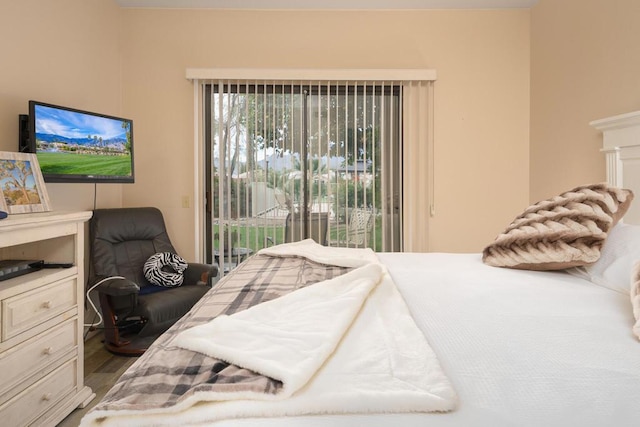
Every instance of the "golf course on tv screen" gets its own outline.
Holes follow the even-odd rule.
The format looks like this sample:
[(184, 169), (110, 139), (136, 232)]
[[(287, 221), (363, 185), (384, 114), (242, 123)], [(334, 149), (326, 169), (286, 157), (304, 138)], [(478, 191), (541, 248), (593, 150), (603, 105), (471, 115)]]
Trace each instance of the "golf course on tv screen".
[(131, 175), (131, 160), (130, 155), (115, 156), (106, 158), (102, 158), (95, 154), (79, 154), (55, 152), (38, 152), (37, 156), (41, 169), (44, 174), (61, 174), (84, 175), (111, 176), (127, 176)]

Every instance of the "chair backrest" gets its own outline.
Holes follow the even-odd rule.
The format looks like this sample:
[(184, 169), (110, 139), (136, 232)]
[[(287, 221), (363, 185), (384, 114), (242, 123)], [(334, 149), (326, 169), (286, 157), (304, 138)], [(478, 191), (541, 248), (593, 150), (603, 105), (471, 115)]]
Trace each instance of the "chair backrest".
[(373, 225), (373, 213), (370, 209), (352, 208), (348, 223), (347, 236), (347, 245), (364, 246), (369, 240), (369, 234)]
[(94, 211), (90, 224), (90, 248), (89, 283), (92, 284), (105, 277), (116, 276), (122, 276), (136, 283), (141, 287), (151, 285), (144, 276), (143, 265), (151, 255), (160, 252), (175, 252), (167, 233), (162, 213), (155, 207), (136, 208), (100, 209)]
[[(327, 245), (328, 217), (328, 213), (310, 213), (307, 219), (308, 223), (309, 237), (321, 245)], [(285, 234), (284, 241), (288, 243), (303, 240), (304, 236), (304, 222), (302, 218), (302, 215), (289, 213), (285, 221)]]

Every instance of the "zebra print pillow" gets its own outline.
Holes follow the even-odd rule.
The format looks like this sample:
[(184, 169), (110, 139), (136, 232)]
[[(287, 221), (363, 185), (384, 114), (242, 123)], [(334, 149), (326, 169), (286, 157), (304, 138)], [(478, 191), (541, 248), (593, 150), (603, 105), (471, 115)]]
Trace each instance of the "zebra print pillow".
[(179, 256), (173, 253), (167, 252), (153, 254), (145, 263), (143, 267), (143, 272), (147, 280), (151, 283), (159, 286), (168, 287), (175, 287), (180, 286), (183, 282), (183, 273), (188, 266), (187, 262)]

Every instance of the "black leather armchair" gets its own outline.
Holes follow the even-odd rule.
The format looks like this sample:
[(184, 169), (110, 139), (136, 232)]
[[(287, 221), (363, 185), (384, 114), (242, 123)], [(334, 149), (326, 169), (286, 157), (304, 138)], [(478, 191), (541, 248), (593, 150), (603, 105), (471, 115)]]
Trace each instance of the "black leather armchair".
[(160, 252), (176, 252), (168, 236), (162, 214), (157, 208), (140, 208), (99, 209), (94, 211), (90, 224), (90, 259), (88, 289), (95, 287), (98, 293), (104, 323), (105, 347), (113, 353), (134, 355), (143, 353), (158, 335), (166, 330), (185, 314), (209, 289), (218, 272), (217, 265), (190, 263), (184, 273), (184, 280), (181, 286), (169, 288), (153, 285), (146, 280), (143, 271), (143, 265), (151, 255)]

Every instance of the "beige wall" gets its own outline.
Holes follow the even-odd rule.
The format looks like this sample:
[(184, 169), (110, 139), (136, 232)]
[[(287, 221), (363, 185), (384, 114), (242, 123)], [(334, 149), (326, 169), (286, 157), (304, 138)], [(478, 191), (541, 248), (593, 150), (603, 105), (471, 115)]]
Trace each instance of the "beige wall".
[[(594, 119), (640, 109), (640, 57), (638, 53), (640, 1), (616, 0), (615, 7), (605, 0), (540, 0), (532, 10), (499, 11), (303, 12), (148, 10), (120, 9), (113, 0), (1, 1), (0, 6), (0, 82), (0, 150), (17, 150), (17, 115), (27, 112), (27, 100), (33, 99), (135, 119), (136, 185), (98, 185), (98, 207), (156, 205), (164, 211), (178, 250), (188, 256), (193, 253), (193, 210), (181, 208), (181, 197), (193, 193), (193, 86), (183, 77), (186, 67), (260, 67), (433, 68), (439, 73), (435, 88), (436, 216), (432, 218), (429, 245), (431, 251), (478, 251), (527, 204), (579, 184), (605, 179), (600, 135), (587, 124)], [(47, 184), (55, 209), (90, 209), (94, 203), (92, 184)]]
[[(479, 251), (529, 201), (529, 11), (424, 11), (376, 12), (149, 10), (120, 9), (113, 0), (75, 0), (55, 1), (42, 0), (25, 2), (1, 2), (0, 43), (4, 66), (0, 67), (0, 150), (16, 151), (18, 114), (27, 112), (27, 100), (32, 99), (134, 119), (136, 183), (131, 185), (106, 184), (97, 186), (97, 207), (157, 205), (165, 213), (170, 233), (179, 252), (190, 259), (194, 252), (194, 208), (182, 208), (182, 196), (193, 194), (193, 85), (185, 79), (185, 68), (199, 67), (322, 68), (431, 68), (439, 72), (435, 88), (436, 216), (431, 219), (428, 247), (433, 251)], [(93, 184), (47, 184), (54, 209), (91, 209), (93, 205)], [(481, 227), (471, 216), (483, 217)]]
[[(18, 148), (18, 114), (28, 114), (28, 103), (30, 99), (107, 114), (119, 115), (121, 103), (120, 22), (121, 9), (112, 0), (68, 0), (60, 1), (40, 0), (18, 1), (0, 0), (0, 105), (0, 150), (16, 152)], [(54, 210), (93, 209), (94, 186), (90, 184), (46, 184)], [(103, 185), (97, 186), (98, 206), (119, 206), (121, 202), (121, 185)]]
[(123, 187), (123, 204), (129, 206), (155, 204), (166, 214), (170, 234), (179, 252), (188, 258), (193, 252), (194, 210), (181, 208), (181, 196), (193, 194), (193, 86), (185, 77), (186, 68), (240, 67), (279, 68), (429, 68), (437, 70), (438, 78), (435, 89), (436, 215), (432, 220), (429, 249), (433, 251), (480, 251), (529, 201), (529, 11), (425, 11), (379, 12), (148, 10), (125, 9), (123, 13), (123, 115), (135, 119), (136, 185)]
[(531, 11), (531, 183), (530, 191), (532, 203), (578, 185), (605, 181), (604, 155), (598, 151), (602, 144), (602, 136), (588, 124), (592, 120), (633, 111), (640, 110), (640, 59), (638, 42), (640, 38), (640, 2), (636, 0), (541, 0)]

